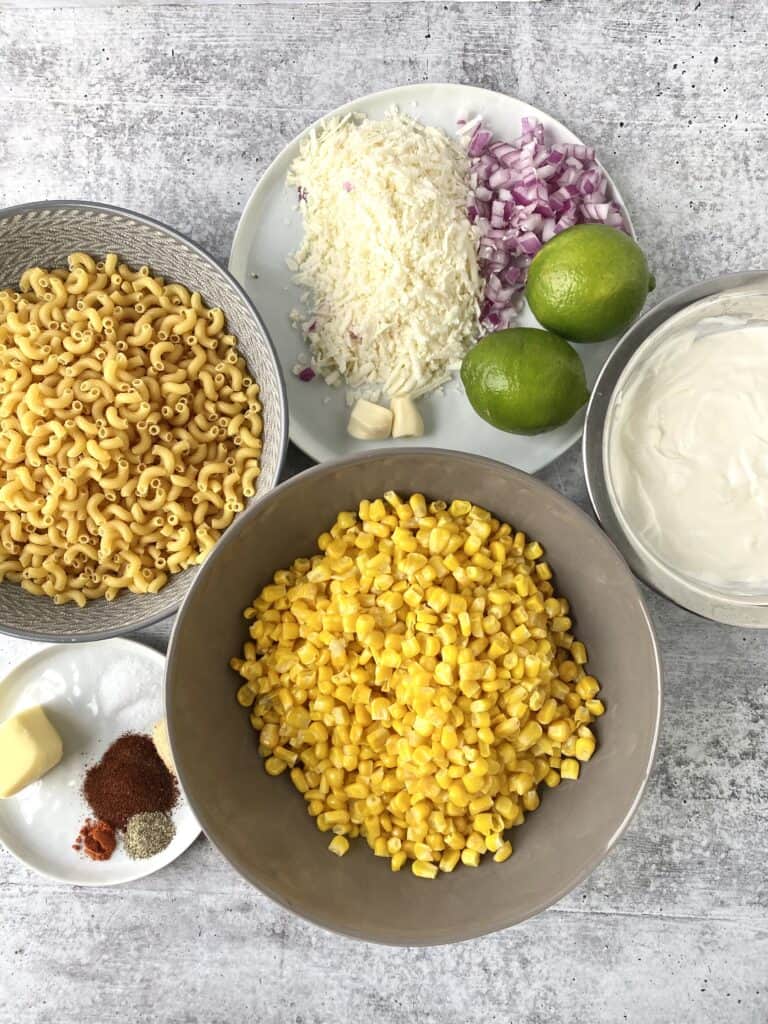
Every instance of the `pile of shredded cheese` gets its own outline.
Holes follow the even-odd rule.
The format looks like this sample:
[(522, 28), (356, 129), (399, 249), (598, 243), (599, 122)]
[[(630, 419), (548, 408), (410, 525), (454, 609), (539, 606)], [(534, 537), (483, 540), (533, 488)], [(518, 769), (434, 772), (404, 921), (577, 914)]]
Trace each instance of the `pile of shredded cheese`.
[(467, 154), (444, 133), (393, 110), (382, 121), (350, 116), (330, 120), (307, 135), (291, 168), (287, 183), (297, 187), (304, 224), (304, 239), (289, 263), (303, 292), (304, 311), (293, 314), (309, 343), (313, 367), (331, 384), (347, 383), (350, 398), (425, 394), (448, 381), (479, 334), (479, 301), (483, 286), (478, 267), (476, 234), (467, 217), (469, 170)]

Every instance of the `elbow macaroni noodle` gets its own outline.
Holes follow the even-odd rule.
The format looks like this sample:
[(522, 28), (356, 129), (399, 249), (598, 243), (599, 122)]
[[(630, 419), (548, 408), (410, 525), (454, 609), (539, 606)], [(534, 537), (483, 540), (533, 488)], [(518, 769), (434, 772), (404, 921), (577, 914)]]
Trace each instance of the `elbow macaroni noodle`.
[(207, 309), (199, 294), (151, 275), (148, 266), (134, 271), (111, 253), (98, 263), (86, 253), (72, 253), (65, 269), (30, 268), (21, 275), (18, 291), (0, 290), (0, 578), (16, 582), (32, 593), (83, 606), (90, 598), (114, 599), (121, 590), (156, 594), (172, 574), (200, 562), (256, 489), (261, 449), (262, 419), (258, 385), (251, 380), (220, 309)]

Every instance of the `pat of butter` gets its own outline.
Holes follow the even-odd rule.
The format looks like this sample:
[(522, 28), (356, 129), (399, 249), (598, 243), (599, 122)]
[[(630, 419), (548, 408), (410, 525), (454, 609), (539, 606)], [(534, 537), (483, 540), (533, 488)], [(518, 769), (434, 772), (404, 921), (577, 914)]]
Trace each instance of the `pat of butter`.
[(18, 713), (0, 726), (0, 798), (11, 797), (40, 778), (60, 762), (63, 750), (61, 738), (49, 721), (42, 707), (35, 706)]

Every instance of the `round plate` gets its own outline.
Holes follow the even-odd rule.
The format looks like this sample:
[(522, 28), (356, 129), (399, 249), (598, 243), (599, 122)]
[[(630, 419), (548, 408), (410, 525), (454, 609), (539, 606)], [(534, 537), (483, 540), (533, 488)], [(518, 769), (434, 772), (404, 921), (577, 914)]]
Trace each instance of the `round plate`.
[(127, 731), (150, 732), (155, 722), (163, 716), (164, 657), (150, 648), (122, 638), (93, 643), (53, 646), (39, 652), (15, 668), (0, 684), (0, 722), (31, 705), (41, 704), (63, 740), (64, 753), (61, 762), (44, 777), (11, 798), (0, 800), (0, 840), (13, 855), (37, 872), (63, 882), (86, 886), (114, 885), (140, 878), (159, 870), (184, 852), (199, 834), (200, 827), (183, 797), (173, 812), (176, 836), (165, 850), (150, 859), (130, 860), (119, 843), (110, 860), (98, 863), (71, 848), (89, 810), (80, 792), (86, 767), (98, 761), (114, 740)]
[(693, 304), (725, 292), (755, 290), (765, 293), (768, 288), (768, 272), (757, 271), (724, 275), (684, 289), (674, 294), (648, 312), (629, 329), (609, 356), (594, 387), (587, 409), (583, 440), (583, 462), (588, 491), (593, 508), (603, 528), (617, 546), (636, 575), (654, 589), (680, 606), (701, 616), (727, 624), (758, 628), (768, 628), (768, 605), (731, 603), (719, 600), (699, 587), (688, 584), (631, 542), (613, 508), (603, 467), (604, 427), (613, 392), (625, 368), (635, 353), (650, 335), (667, 320)]
[[(300, 306), (300, 292), (285, 261), (298, 247), (303, 233), (294, 189), (286, 187), (286, 175), (310, 126), (285, 148), (264, 173), (246, 205), (235, 234), (229, 268), (259, 310), (275, 346), (287, 385), (291, 439), (310, 456), (320, 462), (341, 456), (359, 454), (364, 450), (391, 446), (392, 442), (360, 442), (347, 435), (348, 414), (344, 388), (330, 388), (319, 377), (307, 384), (291, 373), (298, 355), (307, 349), (299, 331), (289, 322), (290, 311)], [(560, 428), (535, 437), (525, 437), (496, 430), (475, 414), (458, 386), (450, 384), (442, 391), (423, 397), (418, 404), (425, 423), (425, 436), (397, 444), (441, 448), (485, 455), (529, 472), (539, 471), (579, 439), (583, 425), (583, 410)], [(420, 84), (391, 89), (352, 101), (325, 116), (330, 117), (357, 111), (377, 120), (395, 105), (403, 112), (454, 136), (458, 117), (481, 114), (490, 127), (507, 137), (518, 136), (521, 117), (535, 117), (543, 123), (551, 142), (580, 143), (580, 139), (555, 119), (517, 99), (487, 90), (462, 85)], [(612, 347), (613, 341), (577, 347), (585, 365), (588, 384), (592, 384)], [(520, 326), (538, 325), (526, 306), (517, 321)], [(625, 208), (620, 194), (611, 180), (612, 197)]]

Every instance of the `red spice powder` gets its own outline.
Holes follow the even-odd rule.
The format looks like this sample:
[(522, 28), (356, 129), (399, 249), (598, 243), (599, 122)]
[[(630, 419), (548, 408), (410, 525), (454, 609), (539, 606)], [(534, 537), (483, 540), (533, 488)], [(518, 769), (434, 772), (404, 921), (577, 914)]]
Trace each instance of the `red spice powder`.
[(177, 802), (179, 793), (176, 781), (158, 754), (152, 739), (148, 735), (127, 733), (112, 744), (99, 762), (87, 771), (82, 792), (96, 816), (116, 829), (124, 829), (129, 819), (137, 813), (156, 811), (169, 812)]
[(116, 847), (116, 838), (112, 826), (105, 822), (87, 819), (73, 845), (73, 849), (84, 852), (90, 859), (98, 861), (105, 861), (110, 858)]

